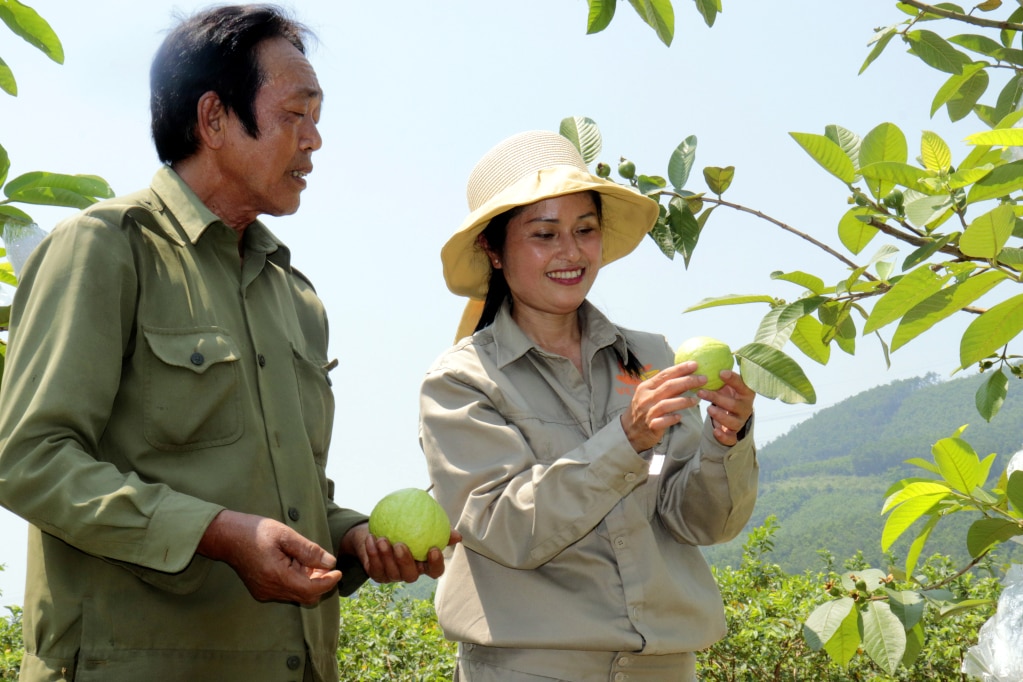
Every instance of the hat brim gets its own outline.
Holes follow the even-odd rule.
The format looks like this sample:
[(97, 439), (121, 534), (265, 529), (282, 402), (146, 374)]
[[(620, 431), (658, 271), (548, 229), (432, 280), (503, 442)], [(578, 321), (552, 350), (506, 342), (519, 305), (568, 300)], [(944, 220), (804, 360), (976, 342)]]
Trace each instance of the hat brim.
[(656, 222), (659, 212), (658, 202), (630, 188), (598, 177), (572, 166), (556, 166), (531, 173), (503, 190), (470, 214), (441, 250), (443, 272), (448, 289), (458, 295), (482, 300), (486, 297), (490, 274), (490, 263), (485, 253), (477, 244), (477, 238), (493, 218), (509, 210), (547, 199), (580, 192), (595, 191), (601, 195), (603, 265), (623, 257), (635, 249)]

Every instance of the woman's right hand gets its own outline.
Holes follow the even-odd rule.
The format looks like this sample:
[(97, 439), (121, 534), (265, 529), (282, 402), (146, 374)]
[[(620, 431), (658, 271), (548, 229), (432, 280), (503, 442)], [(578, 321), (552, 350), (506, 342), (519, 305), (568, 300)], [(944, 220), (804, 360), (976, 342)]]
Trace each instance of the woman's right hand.
[(637, 453), (650, 449), (660, 441), (668, 428), (682, 420), (681, 411), (692, 407), (700, 401), (694, 391), (707, 382), (703, 376), (693, 374), (697, 368), (697, 362), (689, 361), (666, 368), (650, 378), (638, 384), (629, 407), (621, 416), (621, 422), (627, 438)]

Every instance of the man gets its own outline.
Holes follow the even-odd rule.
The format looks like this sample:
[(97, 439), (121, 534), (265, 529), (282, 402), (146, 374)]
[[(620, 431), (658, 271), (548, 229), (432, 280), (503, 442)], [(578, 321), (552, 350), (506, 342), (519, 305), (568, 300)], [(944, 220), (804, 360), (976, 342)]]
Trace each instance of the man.
[(321, 139), (317, 130), (323, 93), (304, 52), (305, 29), (271, 6), (213, 8), (188, 19), (169, 34), (155, 57), (151, 72), (153, 137), (163, 166), (147, 190), (96, 205), (56, 227), (27, 262), (14, 304), (0, 411), (0, 503), (30, 521), (22, 680), (335, 680), (339, 594), (349, 594), (368, 578), (381, 582), (440, 576), (444, 565), (439, 549), (417, 563), (404, 547), (370, 537), (364, 515), (336, 506), (325, 470), (333, 416), (324, 310), (312, 287), (290, 264), (289, 252), (256, 217), (295, 213)]

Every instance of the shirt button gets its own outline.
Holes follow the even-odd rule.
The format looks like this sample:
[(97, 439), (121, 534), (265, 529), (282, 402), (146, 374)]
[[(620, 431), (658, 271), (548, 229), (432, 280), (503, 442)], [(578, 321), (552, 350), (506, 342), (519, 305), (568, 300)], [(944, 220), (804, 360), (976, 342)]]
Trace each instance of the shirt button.
[(288, 668), (292, 670), (297, 670), (301, 665), (301, 661), (300, 657), (296, 655), (288, 656), (286, 664)]
[(614, 677), (615, 682), (627, 682), (629, 676), (624, 673), (618, 671)]
[(193, 365), (200, 366), (204, 363), (204, 357), (200, 352), (195, 352), (190, 356), (190, 360)]
[(266, 363), (266, 360), (264, 355), (262, 354), (258, 354), (257, 359), (258, 363), (260, 367), (264, 367)]
[(636, 474), (632, 472), (628, 472), (630, 473), (626, 473), (624, 477), (625, 481), (630, 483), (634, 481), (636, 478)]
[(614, 541), (615, 546), (619, 548), (624, 548), (627, 543), (626, 539), (623, 537), (616, 537)]
[(618, 664), (622, 666), (628, 666), (630, 662), (630, 660), (627, 656), (623, 656), (618, 659)]
[(290, 507), (288, 510), (288, 517), (293, 521), (297, 522), (300, 518), (300, 513), (298, 509), (294, 507)]

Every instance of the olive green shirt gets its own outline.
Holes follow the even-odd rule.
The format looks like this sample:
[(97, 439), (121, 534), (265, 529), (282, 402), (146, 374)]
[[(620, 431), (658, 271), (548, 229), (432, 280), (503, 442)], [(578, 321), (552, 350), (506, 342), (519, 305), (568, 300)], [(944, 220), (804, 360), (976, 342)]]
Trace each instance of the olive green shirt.
[(698, 546), (728, 541), (739, 533), (750, 516), (756, 499), (758, 468), (751, 430), (732, 448), (718, 443), (696, 407), (690, 408), (654, 449), (636, 454), (619, 421), (640, 381), (626, 374), (619, 363), (630, 348), (650, 375), (673, 364), (673, 352), (663, 337), (617, 328), (589, 303), (582, 304), (582, 375), (568, 359), (539, 349), (513, 322), (506, 303), (493, 324), (447, 350), (428, 373), (422, 385), (420, 436), (436, 496), (462, 534), (437, 588), (436, 609), (447, 638), (490, 647), (670, 654), (700, 650), (725, 635), (724, 612), (719, 591)]
[[(280, 520), (335, 554), (343, 533), (366, 517), (335, 506), (325, 469), (334, 411), (325, 312), (310, 283), (290, 266), (289, 251), (257, 220), (244, 231), (244, 258), (240, 258), (237, 234), (208, 210), (170, 168), (159, 169), (149, 190), (99, 203), (57, 226), (29, 258), (16, 293), (0, 407), (0, 503), (30, 522), (24, 625), (25, 656), (21, 680), (292, 680), (337, 678), (336, 649), (339, 614), (337, 590), (313, 607), (255, 601), (230, 566), (194, 554), (212, 517), (224, 508)], [(342, 593), (350, 593), (366, 578), (358, 562), (342, 562)]]

